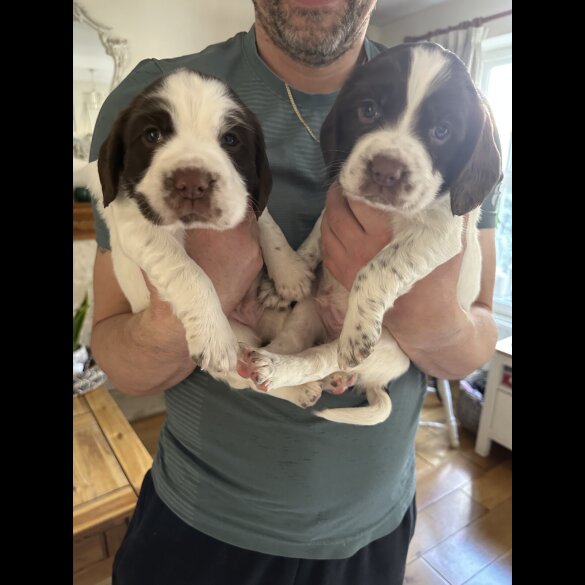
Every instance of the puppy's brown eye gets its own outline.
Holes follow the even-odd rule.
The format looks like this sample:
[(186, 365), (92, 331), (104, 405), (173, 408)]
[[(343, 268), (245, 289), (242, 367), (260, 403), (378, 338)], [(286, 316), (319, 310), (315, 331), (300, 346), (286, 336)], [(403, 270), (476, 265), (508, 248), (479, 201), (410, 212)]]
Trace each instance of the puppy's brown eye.
[(378, 106), (374, 100), (364, 100), (358, 108), (358, 118), (361, 123), (367, 124), (371, 124), (381, 116)]
[(162, 135), (160, 131), (155, 127), (151, 127), (146, 129), (143, 136), (145, 140), (149, 143), (154, 144), (158, 142), (162, 139)]
[(225, 133), (221, 138), (221, 144), (224, 146), (232, 147), (238, 145), (239, 141), (236, 135), (232, 133)]
[(436, 141), (440, 142), (444, 142), (449, 137), (451, 132), (450, 127), (446, 124), (439, 124), (431, 129), (431, 137)]

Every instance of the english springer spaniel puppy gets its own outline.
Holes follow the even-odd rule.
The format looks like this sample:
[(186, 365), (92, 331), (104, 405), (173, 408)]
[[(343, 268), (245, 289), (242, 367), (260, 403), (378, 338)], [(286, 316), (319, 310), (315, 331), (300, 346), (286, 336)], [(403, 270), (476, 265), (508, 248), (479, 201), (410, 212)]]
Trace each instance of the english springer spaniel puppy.
[[(115, 275), (134, 313), (145, 309), (149, 303), (149, 294), (141, 270), (147, 275), (164, 300), (168, 301), (185, 328), (190, 354), (195, 362), (215, 377), (228, 381), (235, 388), (255, 388), (254, 383), (235, 374), (240, 341), (257, 347), (278, 330), (287, 312), (247, 310), (255, 315), (254, 328), (225, 317), (212, 283), (206, 274), (186, 253), (183, 245), (185, 230), (196, 228), (227, 230), (240, 223), (250, 207), (259, 219), (260, 241), (268, 273), (279, 293), (292, 302), (309, 294), (313, 273), (290, 247), (281, 231), (265, 209), (272, 182), (261, 126), (255, 116), (223, 82), (216, 78), (183, 68), (158, 80), (144, 90), (120, 113), (100, 151), (97, 162), (90, 163), (81, 173), (81, 178), (87, 184), (109, 229)], [(305, 402), (301, 389), (294, 394), (294, 401)]]
[[(287, 322), (282, 343), (277, 338), (266, 349), (247, 352), (254, 381), (266, 390), (321, 380), (320, 387), (337, 392), (354, 383), (367, 394), (368, 407), (329, 409), (315, 413), (328, 420), (369, 426), (386, 420), (391, 412), (391, 401), (385, 385), (408, 370), (409, 361), (389, 332), (382, 327), (383, 314), (418, 281), (462, 250), (463, 215), (469, 214), (465, 250), (458, 286), (458, 300), (466, 311), (479, 294), (481, 259), (476, 226), (482, 201), (491, 193), (501, 177), (501, 161), (489, 108), (476, 89), (463, 63), (457, 56), (434, 43), (404, 44), (387, 50), (354, 71), (343, 87), (321, 130), (321, 143), (330, 178), (338, 179), (346, 198), (362, 201), (388, 215), (393, 240), (359, 271), (349, 293), (323, 268), (315, 296), (297, 303)], [(313, 269), (321, 261), (320, 220), (298, 252)]]

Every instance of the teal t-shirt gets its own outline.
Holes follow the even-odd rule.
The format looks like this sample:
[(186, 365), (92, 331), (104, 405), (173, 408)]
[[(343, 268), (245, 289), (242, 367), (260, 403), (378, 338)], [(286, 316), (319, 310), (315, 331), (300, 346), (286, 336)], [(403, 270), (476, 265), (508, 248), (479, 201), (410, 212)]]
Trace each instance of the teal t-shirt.
[[(287, 402), (248, 390), (236, 391), (198, 371), (165, 392), (167, 415), (162, 428), (152, 473), (157, 494), (184, 522), (215, 538), (243, 548), (274, 555), (314, 559), (347, 558), (372, 541), (393, 531), (399, 524), (415, 493), (415, 463), (414, 440), (425, 391), (425, 376), (412, 364), (408, 372), (388, 386), (394, 409), (388, 421), (373, 427), (343, 425), (325, 421)], [(157, 78), (177, 68), (186, 67), (223, 78), (262, 122), (274, 181), (268, 207), (294, 249), (306, 238), (323, 208), (327, 183), (321, 151), (294, 114), (283, 83), (258, 56), (253, 28), (198, 54), (172, 59), (142, 61), (107, 99), (98, 118), (90, 158), (94, 160), (119, 111), (138, 93)], [(317, 134), (337, 94), (306, 94), (293, 90), (294, 98), (306, 122)], [(365, 398), (350, 392), (340, 396), (323, 395), (318, 407), (356, 406), (365, 403)], [(106, 226), (97, 215), (97, 241), (101, 247), (110, 248)], [(484, 227), (493, 227), (496, 211), (486, 204), (482, 222)], [(376, 55), (383, 47), (367, 40), (366, 51), (369, 59)]]

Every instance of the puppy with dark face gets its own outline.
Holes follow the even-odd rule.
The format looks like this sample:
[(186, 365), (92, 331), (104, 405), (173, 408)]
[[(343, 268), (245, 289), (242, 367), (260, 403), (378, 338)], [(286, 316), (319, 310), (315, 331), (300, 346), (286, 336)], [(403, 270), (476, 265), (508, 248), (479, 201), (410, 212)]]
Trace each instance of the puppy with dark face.
[[(345, 83), (321, 129), (321, 144), (330, 179), (338, 179), (345, 197), (359, 200), (387, 214), (394, 239), (358, 272), (350, 294), (323, 268), (315, 298), (306, 300), (295, 307), (299, 332), (306, 330), (305, 348), (324, 340), (339, 339), (307, 350), (296, 356), (278, 355), (273, 341), (270, 352), (261, 349), (253, 357), (256, 367), (255, 380), (267, 388), (321, 380), (321, 388), (336, 391), (355, 382), (366, 391), (369, 406), (355, 409), (331, 409), (315, 413), (329, 420), (357, 424), (378, 424), (391, 414), (391, 402), (384, 385), (406, 371), (410, 362), (381, 323), (385, 312), (419, 280), (461, 251), (463, 216), (469, 213), (466, 245), (458, 287), (458, 300), (467, 311), (480, 289), (481, 256), (476, 227), (482, 201), (490, 194), (501, 177), (500, 156), (489, 109), (475, 87), (462, 61), (454, 54), (433, 43), (404, 44), (387, 50), (355, 70)], [(319, 220), (310, 236), (298, 252), (314, 268), (321, 259)]]
[[(229, 321), (223, 313), (215, 289), (206, 274), (186, 253), (183, 244), (186, 229), (201, 228), (227, 230), (239, 224), (251, 207), (259, 221), (261, 240), (270, 251), (264, 256), (268, 272), (281, 291), (285, 291), (292, 300), (298, 300), (309, 291), (312, 274), (292, 249), (265, 209), (272, 182), (261, 126), (255, 116), (223, 81), (185, 68), (176, 71), (151, 84), (120, 113), (100, 151), (98, 161), (88, 165), (82, 174), (109, 228), (114, 269), (118, 281), (134, 312), (144, 310), (149, 305), (149, 294), (140, 270), (145, 272), (163, 299), (169, 302), (185, 329), (190, 353), (195, 363), (219, 378), (235, 371), (239, 344), (235, 332), (248, 343), (257, 344), (260, 336), (250, 329)], [(237, 377), (232, 385), (250, 388), (250, 382)], [(274, 324), (264, 323), (273, 330)]]
[[(383, 313), (419, 279), (460, 251), (461, 221), (453, 218), (477, 210), (473, 220), (475, 226), (480, 205), (501, 178), (501, 161), (489, 109), (475, 87), (464, 64), (455, 54), (431, 42), (399, 45), (382, 53), (366, 66), (358, 68), (342, 90), (322, 129), (323, 152), (331, 173), (340, 167), (339, 180), (345, 196), (363, 201), (373, 207), (390, 212), (395, 235), (391, 246), (381, 252), (378, 261), (390, 261), (396, 271), (394, 279), (402, 279), (404, 284), (388, 294), (373, 292), (373, 298), (383, 309), (370, 318), (366, 335), (356, 332), (358, 318), (354, 312), (363, 309), (366, 299), (353, 294), (350, 300), (350, 319), (344, 323), (338, 353), (341, 368), (355, 366), (370, 354), (379, 337)], [(405, 232), (420, 239), (423, 234), (431, 234), (437, 213), (441, 215), (441, 236), (434, 241), (412, 244), (400, 234)], [(471, 293), (466, 293), (470, 305), (479, 291), (479, 271)], [(401, 254), (414, 263), (414, 269), (399, 267)], [(363, 269), (357, 276), (359, 282), (366, 277)]]
[(495, 143), (494, 131), (489, 110), (474, 85), (462, 61), (454, 54), (431, 42), (399, 45), (382, 53), (365, 66), (358, 68), (341, 90), (335, 105), (322, 127), (321, 143), (330, 178), (336, 178), (337, 174), (346, 196), (363, 200), (374, 207), (411, 217), (431, 205), (441, 196), (450, 195), (452, 214), (463, 215), (479, 206), (494, 187), (501, 175), (499, 151)]

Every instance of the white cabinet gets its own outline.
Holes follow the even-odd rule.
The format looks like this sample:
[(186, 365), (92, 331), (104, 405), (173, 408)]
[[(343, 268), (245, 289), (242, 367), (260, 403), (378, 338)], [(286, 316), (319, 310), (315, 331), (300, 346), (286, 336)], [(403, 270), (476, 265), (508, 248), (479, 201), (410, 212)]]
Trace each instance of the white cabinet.
[[(512, 336), (497, 342), (496, 351), (491, 361), (484, 396), (484, 401), (479, 426), (475, 449), (477, 453), (483, 456), (489, 455), (492, 440), (512, 450), (512, 398), (511, 377), (508, 373), (512, 367)], [(509, 386), (506, 382), (505, 378), (509, 378)]]

